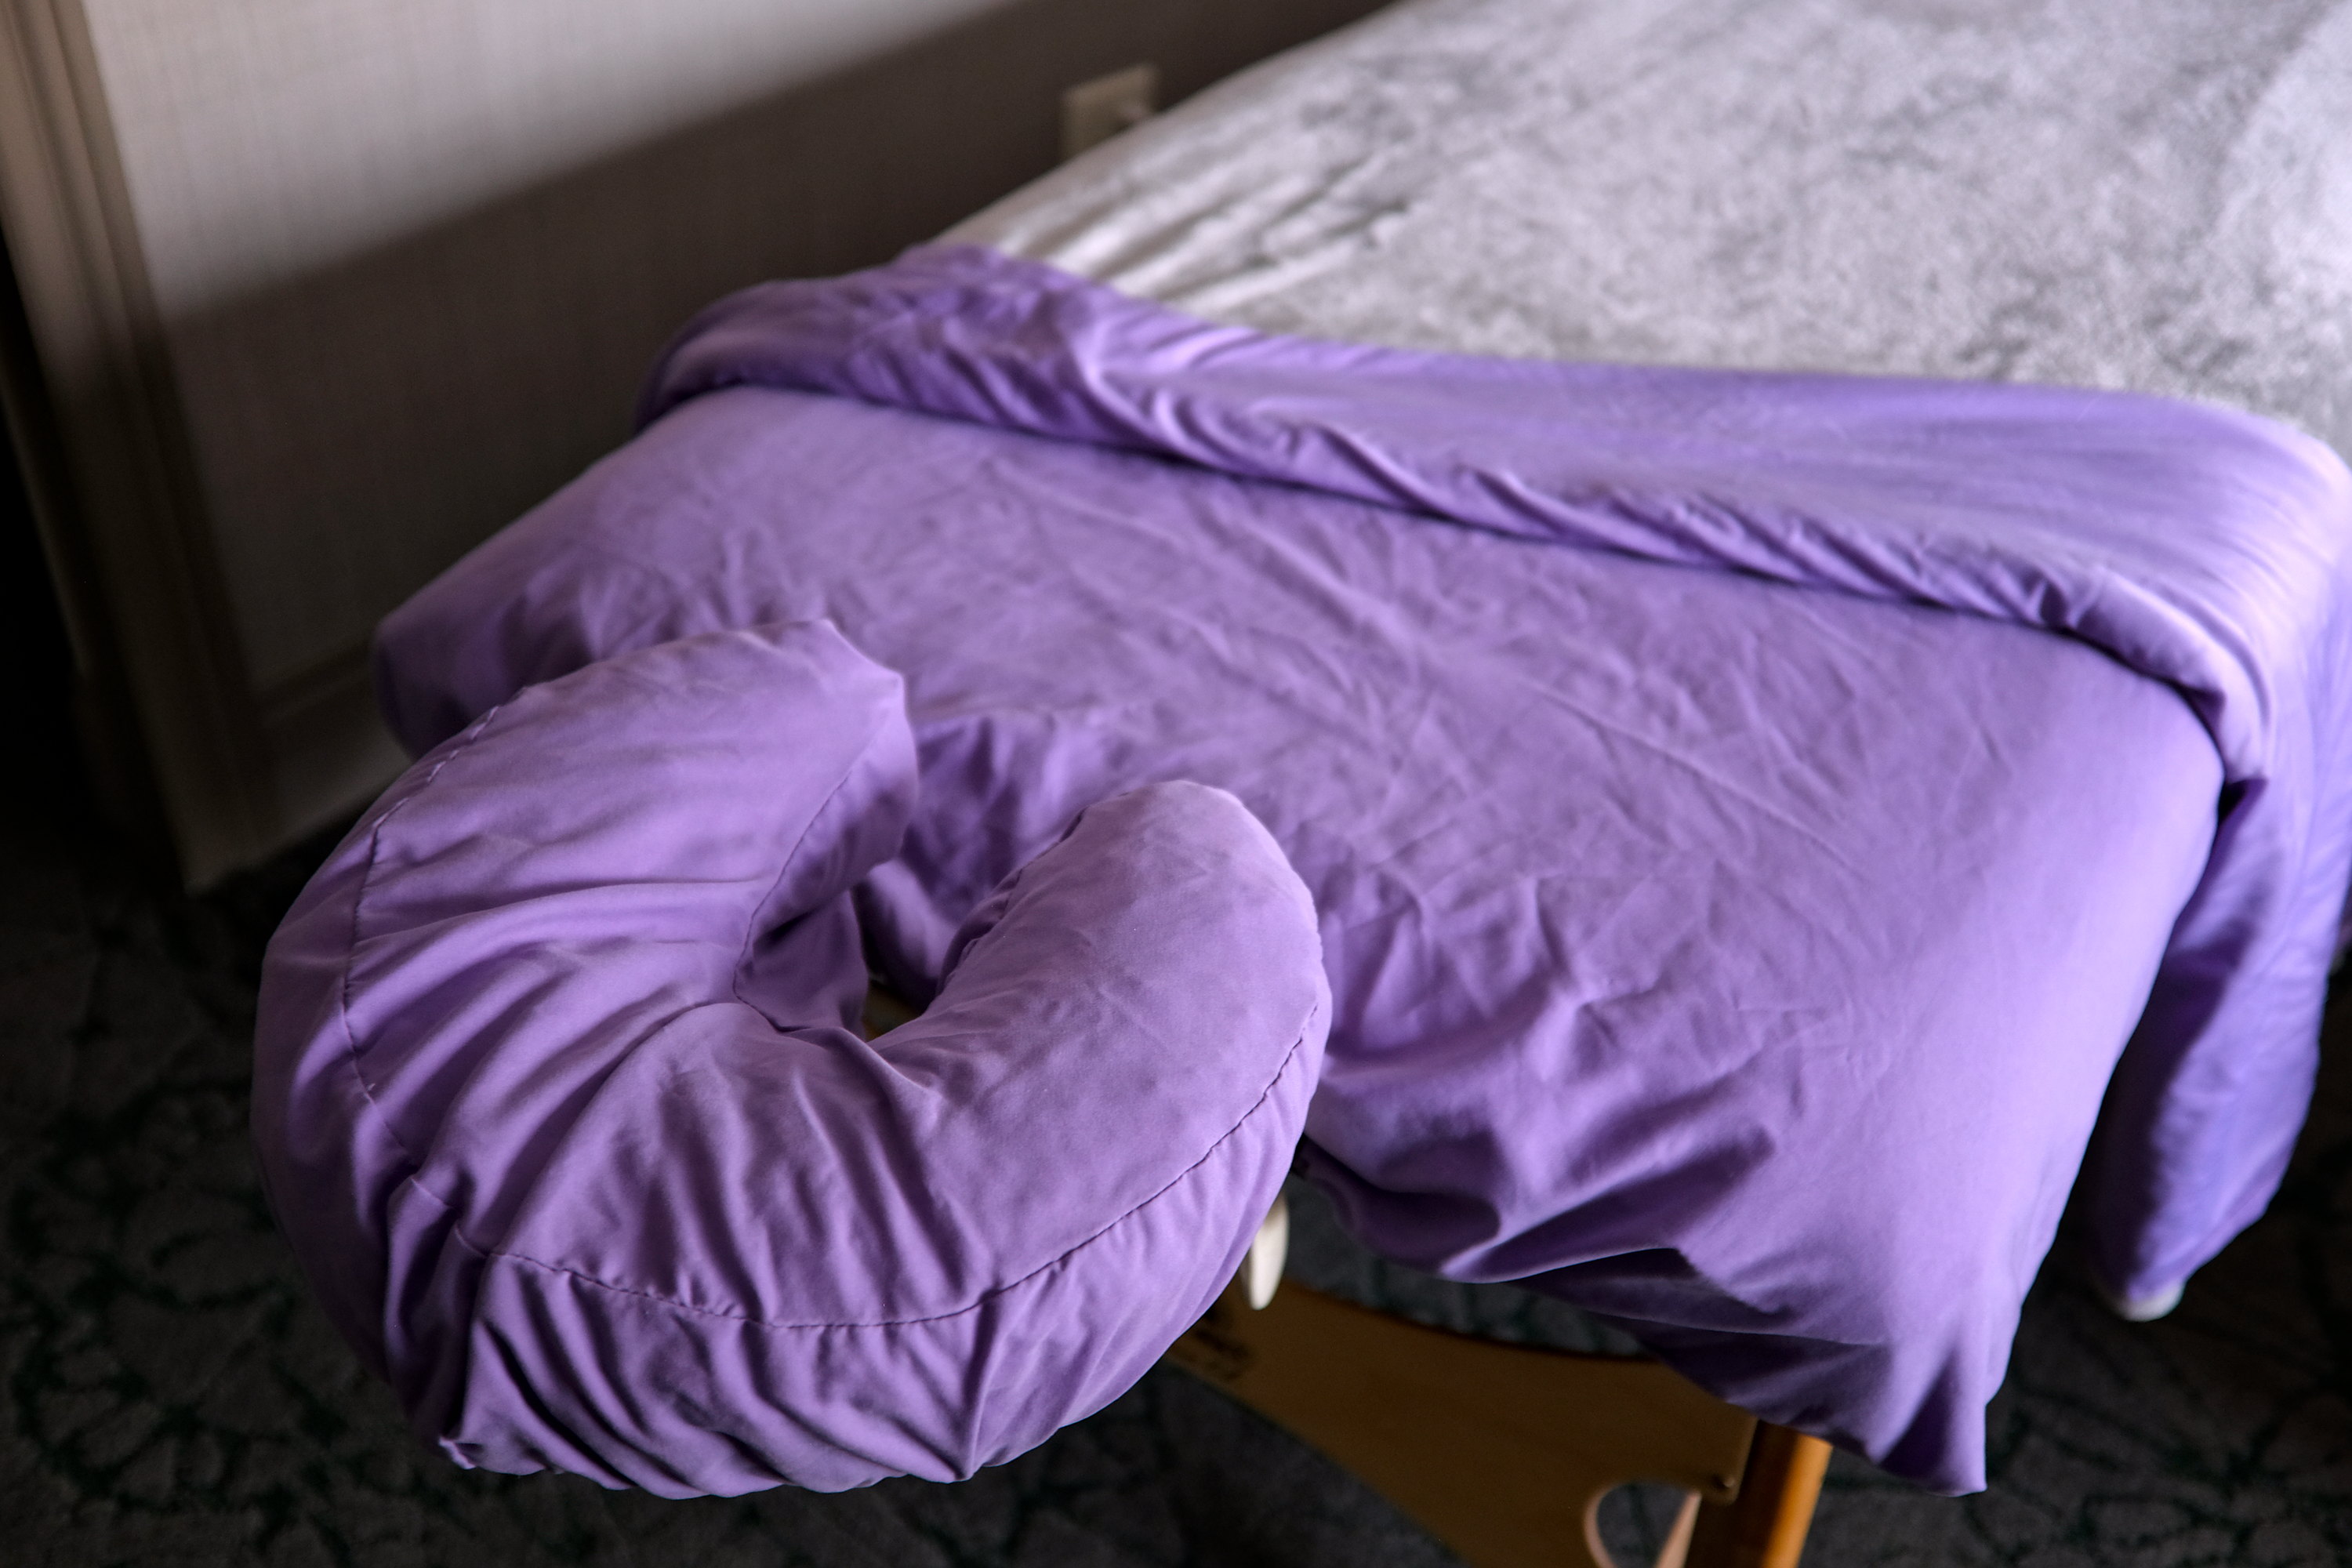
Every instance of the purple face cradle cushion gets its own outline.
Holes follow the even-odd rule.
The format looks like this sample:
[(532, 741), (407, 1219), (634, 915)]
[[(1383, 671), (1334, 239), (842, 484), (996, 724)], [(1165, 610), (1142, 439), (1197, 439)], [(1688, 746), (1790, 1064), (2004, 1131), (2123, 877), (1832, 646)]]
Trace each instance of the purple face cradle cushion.
[(738, 1493), (785, 1482), (837, 1490), (899, 1474), (951, 1479), (1019, 1454), (1129, 1387), (1224, 1285), (1287, 1167), (1318, 1068), (1328, 1008), (1310, 899), (1269, 836), (1231, 795), (1191, 784), (1156, 784), (1097, 805), (965, 921), (938, 996), (921, 1017), (869, 1044), (850, 1030), (866, 978), (849, 890), (896, 847), (914, 796), (915, 758), (898, 679), (815, 623), (699, 637), (639, 650), (525, 691), (423, 759), (370, 811), (305, 890), (269, 948), (261, 998), (253, 1124), (270, 1202), (337, 1327), (395, 1391), (419, 1433), (464, 1464), (520, 1473), (550, 1467), (670, 1496)]

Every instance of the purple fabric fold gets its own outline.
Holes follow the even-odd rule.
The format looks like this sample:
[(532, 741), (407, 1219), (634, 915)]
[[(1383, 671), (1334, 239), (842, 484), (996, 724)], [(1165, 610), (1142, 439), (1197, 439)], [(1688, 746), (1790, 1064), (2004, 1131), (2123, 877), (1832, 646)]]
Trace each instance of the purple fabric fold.
[(641, 426), (701, 393), (742, 384), (814, 391), (1061, 439), (1114, 446), (1499, 531), (1959, 611), (2068, 634), (2180, 690), (2208, 726), (2231, 786), (2208, 873), (2181, 918), (2142, 1026), (2118, 1070), (2092, 1178), (2096, 1268), (2121, 1296), (2148, 1298), (2180, 1281), (2260, 1214), (2281, 1176), (2310, 1093), (2320, 1009), (2352, 869), (2352, 775), (2343, 746), (2352, 710), (2352, 474), (2325, 444), (2277, 423), (2223, 407), (2110, 392), (1937, 381), (1504, 361), (1287, 338), (1207, 323), (979, 247), (933, 247), (847, 279), (760, 285), (722, 300), (688, 325), (656, 365), (639, 405)]

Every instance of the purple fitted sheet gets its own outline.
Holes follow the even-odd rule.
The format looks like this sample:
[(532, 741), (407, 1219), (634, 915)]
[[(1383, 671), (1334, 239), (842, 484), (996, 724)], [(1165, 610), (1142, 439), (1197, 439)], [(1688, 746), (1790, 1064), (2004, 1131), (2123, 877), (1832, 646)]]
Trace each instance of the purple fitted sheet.
[(2191, 1267), (2260, 1207), (2299, 1117), (2343, 862), (2341, 810), (2320, 784), (2335, 735), (2343, 478), (2318, 448), (2239, 416), (2086, 394), (1454, 361), (1214, 330), (1027, 265), (937, 251), (863, 279), (752, 291), (689, 333), (656, 384), (651, 428), (389, 617), (378, 647), (386, 713), (411, 745), (428, 745), (511, 690), (618, 651), (704, 629), (822, 616), (908, 681), (923, 784), (905, 851), (860, 889), (869, 942), (919, 995), (963, 911), (1092, 799), (1152, 779), (1192, 778), (1233, 790), (1269, 826), (1317, 897), (1335, 1004), (1327, 1068), (1308, 1120), (1310, 1168), (1379, 1250), (1461, 1279), (1523, 1279), (1624, 1320), (1695, 1376), (1764, 1415), (1829, 1435), (1928, 1485), (1980, 1485), (1982, 1411), (2126, 1042), (2157, 994), (2119, 1078), (2098, 1219), (2118, 1283)]

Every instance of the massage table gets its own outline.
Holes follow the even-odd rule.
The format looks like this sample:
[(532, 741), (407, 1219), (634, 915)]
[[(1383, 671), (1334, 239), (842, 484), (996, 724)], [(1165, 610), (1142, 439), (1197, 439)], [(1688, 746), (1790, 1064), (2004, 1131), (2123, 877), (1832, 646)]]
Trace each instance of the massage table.
[[(1648, 1475), (1748, 1512), (1691, 1515), (1699, 1561), (1791, 1562), (1825, 1436), (1940, 1490), (1982, 1485), (1982, 1421), (2023, 1298), (2079, 1178), (2093, 1273), (2128, 1313), (2147, 1316), (2263, 1207), (2298, 1128), (2346, 881), (2345, 714), (2347, 390), (2352, 154), (2324, 132), (2352, 110), (2352, 6), (2278, 6), (2218, 24), (2189, 5), (1983, 18), (1845, 5), (1452, 3), (1406, 5), (1203, 94), (869, 276), (747, 291), (686, 329), (649, 383), (639, 437), (395, 612), (378, 637), (379, 689), (396, 732), (426, 754), (524, 692), (698, 637), (819, 622), (903, 679), (920, 776), (903, 840), (850, 894), (877, 973), (928, 1005), (967, 916), (1096, 801), (1181, 779), (1228, 791), (1269, 830), (1313, 897), (1332, 1000), (1300, 1166), (1375, 1252), (1465, 1284), (1517, 1281), (1585, 1309), (1664, 1359), (1639, 1371), (1525, 1346), (1466, 1347), (1286, 1286), (1257, 1314), (1226, 1298), (1174, 1353), (1358, 1464), (1482, 1563), (1570, 1539), (1595, 1488)], [(1516, 1540), (1465, 1535), (1512, 1509), (1411, 1493), (1433, 1453), (1349, 1451), (1343, 1369), (1300, 1395), (1279, 1370), (1357, 1331), (1380, 1364), (1507, 1367), (1392, 1383), (1397, 1399), (1484, 1402), (1648, 1378), (1586, 1406), (1690, 1413), (1678, 1457), (1596, 1466), (1559, 1497), (1523, 1465)], [(1513, 1410), (1487, 1454), (1549, 1452)]]

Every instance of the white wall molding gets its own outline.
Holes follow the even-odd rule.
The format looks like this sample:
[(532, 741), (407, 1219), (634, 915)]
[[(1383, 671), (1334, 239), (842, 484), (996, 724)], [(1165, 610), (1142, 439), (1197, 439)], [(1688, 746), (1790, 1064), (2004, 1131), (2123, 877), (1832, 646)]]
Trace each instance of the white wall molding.
[(108, 114), (79, 0), (7, 0), (0, 15), (0, 211), (39, 362), (38, 374), (12, 375), (12, 401), (46, 398), (65, 466), (64, 484), (36, 483), (34, 499), (52, 561), (64, 567), (61, 596), (80, 658), (100, 660), (93, 632), (110, 640), (186, 879), (202, 884), (265, 849), (276, 828), (244, 667), (232, 625)]

